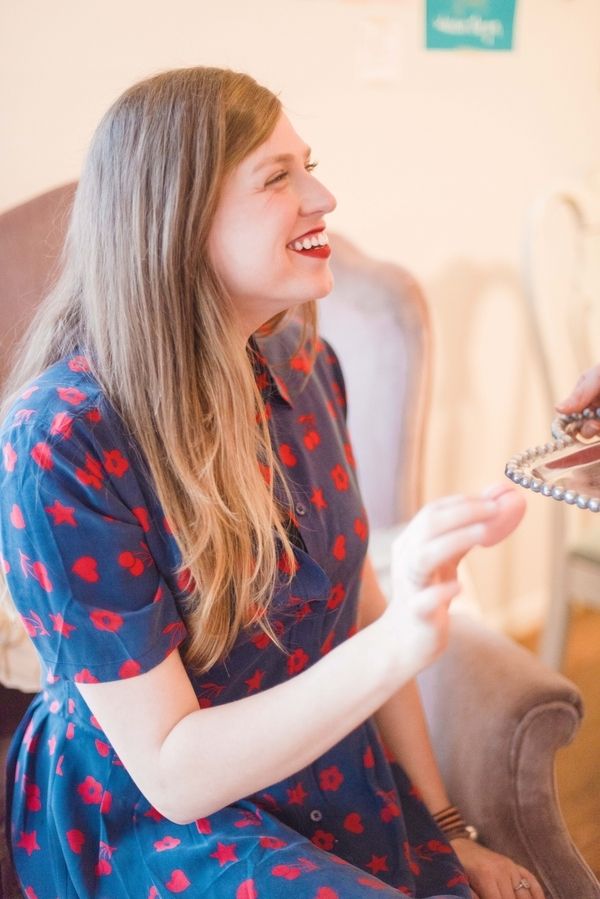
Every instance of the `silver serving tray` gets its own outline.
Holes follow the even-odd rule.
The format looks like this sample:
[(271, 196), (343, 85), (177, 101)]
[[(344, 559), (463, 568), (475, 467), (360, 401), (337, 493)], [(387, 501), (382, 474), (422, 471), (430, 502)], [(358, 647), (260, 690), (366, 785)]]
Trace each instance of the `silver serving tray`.
[(600, 512), (600, 438), (586, 439), (579, 432), (584, 420), (591, 418), (600, 418), (600, 410), (586, 410), (574, 416), (561, 416), (552, 423), (552, 432), (555, 439), (543, 445), (528, 449), (510, 459), (505, 468), (505, 473), (514, 483), (546, 497), (572, 505), (583, 510)]

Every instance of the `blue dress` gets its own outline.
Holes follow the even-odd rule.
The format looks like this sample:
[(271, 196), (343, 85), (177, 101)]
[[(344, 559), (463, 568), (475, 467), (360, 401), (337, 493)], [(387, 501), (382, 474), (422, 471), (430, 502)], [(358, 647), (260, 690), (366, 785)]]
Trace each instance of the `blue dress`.
[[(153, 899), (175, 895), (243, 899), (347, 899), (360, 896), (470, 897), (467, 880), (455, 855), (401, 769), (388, 755), (370, 718), (305, 769), (190, 825), (177, 825), (162, 817), (139, 791), (77, 689), (76, 683), (115, 680), (148, 671), (186, 641), (186, 628), (180, 609), (186, 585), (177, 579), (178, 550), (136, 445), (92, 376), (85, 356), (77, 353), (51, 366), (24, 391), (0, 430), (0, 557), (13, 598), (42, 661), (44, 686), (30, 706), (10, 747), (7, 775), (12, 854), (27, 899)], [(357, 486), (351, 447), (345, 425), (345, 393), (338, 361), (330, 347), (321, 342), (313, 374), (307, 380), (308, 360), (302, 352), (294, 354), (298, 334), (291, 328), (261, 342), (256, 374), (265, 399), (273, 445), (284, 468), (295, 503), (297, 569), (289, 586), (276, 589), (270, 617), (287, 652), (280, 651), (260, 630), (244, 629), (228, 657), (201, 676), (190, 675), (201, 708), (240, 699), (296, 676), (355, 632), (360, 573), (367, 547), (368, 527)]]

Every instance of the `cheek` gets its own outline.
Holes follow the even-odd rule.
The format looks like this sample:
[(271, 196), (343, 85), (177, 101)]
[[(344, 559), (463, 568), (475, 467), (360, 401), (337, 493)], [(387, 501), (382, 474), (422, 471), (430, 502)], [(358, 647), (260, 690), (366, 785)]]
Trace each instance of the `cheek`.
[(262, 240), (249, 239), (243, 243), (233, 243), (222, 249), (218, 271), (228, 293), (235, 298), (245, 297), (247, 301), (254, 297), (263, 297), (275, 291), (279, 293), (290, 274), (288, 259), (277, 258), (272, 249)]
[(229, 292), (239, 289), (239, 283), (248, 273), (252, 266), (252, 261), (256, 253), (252, 235), (242, 233), (239, 228), (230, 224), (214, 230), (209, 239), (208, 250), (210, 260), (220, 278)]

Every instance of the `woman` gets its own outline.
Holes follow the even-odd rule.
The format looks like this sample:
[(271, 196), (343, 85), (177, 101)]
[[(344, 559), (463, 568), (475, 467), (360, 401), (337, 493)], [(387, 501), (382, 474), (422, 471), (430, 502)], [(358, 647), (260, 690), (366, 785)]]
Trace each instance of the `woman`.
[[(314, 336), (314, 300), (332, 289), (324, 218), (336, 201), (313, 175), (314, 163), (272, 94), (243, 74), (197, 67), (163, 74), (133, 87), (117, 101), (98, 127), (77, 193), (60, 280), (27, 335), (3, 405), (0, 541), (7, 584), (43, 662), (46, 687), (32, 704), (12, 745), (10, 762), (12, 845), (16, 868), (27, 897), (163, 897), (175, 893), (212, 897), (354, 897), (368, 894), (471, 897), (466, 875), (479, 899), (542, 894), (530, 872), (470, 841), (446, 794), (431, 752), (413, 675), (443, 650), (458, 561), (475, 544), (496, 543), (515, 527), (523, 512), (521, 499), (501, 487), (482, 497), (451, 497), (424, 508), (394, 548), (394, 599), (387, 608), (366, 557), (367, 526), (358, 491), (344, 419), (344, 382), (334, 352)], [(302, 311), (304, 326), (288, 319), (293, 309)]]

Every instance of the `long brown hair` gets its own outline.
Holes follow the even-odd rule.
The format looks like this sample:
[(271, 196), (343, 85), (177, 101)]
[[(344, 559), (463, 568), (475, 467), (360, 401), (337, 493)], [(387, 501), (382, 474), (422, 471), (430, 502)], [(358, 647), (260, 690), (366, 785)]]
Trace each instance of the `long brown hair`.
[[(247, 75), (216, 68), (196, 67), (165, 72), (132, 86), (111, 106), (96, 130), (77, 190), (59, 279), (24, 337), (0, 410), (2, 418), (25, 383), (77, 347), (85, 349), (95, 377), (140, 447), (179, 548), (190, 591), (184, 610), (190, 636), (185, 659), (197, 672), (208, 669), (230, 649), (243, 626), (255, 621), (275, 640), (267, 614), (281, 558), (293, 571), (293, 552), (285, 526), (289, 497), (269, 440), (263, 401), (255, 382), (252, 363), (234, 324), (233, 307), (208, 258), (207, 240), (225, 175), (270, 135), (282, 110), (278, 98)], [(315, 303), (300, 306), (307, 334), (315, 329)], [(285, 502), (277, 504), (274, 485), (282, 485)]]

